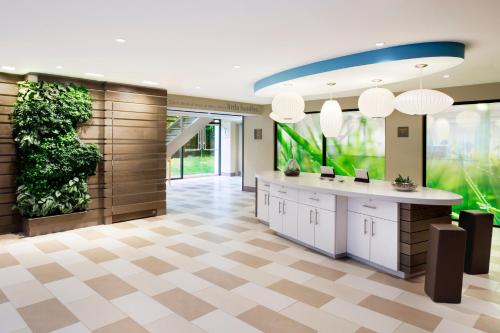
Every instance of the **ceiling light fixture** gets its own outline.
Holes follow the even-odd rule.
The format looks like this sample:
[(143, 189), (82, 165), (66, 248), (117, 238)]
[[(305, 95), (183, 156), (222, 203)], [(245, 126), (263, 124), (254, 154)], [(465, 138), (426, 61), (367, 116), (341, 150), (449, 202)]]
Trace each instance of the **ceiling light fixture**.
[(448, 79), (446, 78), (450, 78), (450, 74), (445, 74), (444, 73), (443, 78)]
[(103, 77), (104, 75), (102, 74), (90, 72), (85, 73), (86, 76), (99, 77)]
[(64, 67), (60, 65), (58, 65), (57, 64), (56, 69), (61, 69)]
[(403, 113), (414, 115), (426, 115), (438, 113), (447, 109), (454, 103), (454, 100), (449, 96), (437, 90), (423, 89), (422, 79), (423, 73), (423, 69), (427, 67), (427, 64), (419, 64), (414, 67), (421, 71), (420, 76), (420, 84), (418, 89), (407, 91), (397, 96), (394, 101), (394, 107)]
[(272, 111), (270, 117), (277, 122), (282, 123), (295, 123), (300, 121), (306, 117), (305, 112), (304, 114), (305, 104), (304, 99), (299, 94), (290, 92), (285, 92), (277, 95), (273, 98), (272, 105)]
[(376, 41), (375, 46), (380, 47), (385, 45), (385, 42), (377, 42)]
[(5, 65), (1, 67), (3, 70), (11, 71), (15, 71), (16, 69), (16, 68), (12, 66), (7, 66)]
[(144, 84), (151, 85), (157, 85), (160, 83), (153, 81), (145, 80), (141, 82)]
[[(342, 126), (343, 121), (342, 116), (342, 110), (338, 102), (338, 101), (332, 99), (332, 92), (329, 100), (325, 101), (321, 109), (320, 114), (320, 125), (323, 135), (327, 138), (337, 137), (340, 133)], [(333, 81), (326, 84), (330, 87), (337, 85)]]
[(195, 89), (199, 90), (200, 88), (201, 90), (201, 86), (196, 86)]
[(239, 69), (242, 67), (239, 65), (234, 65), (233, 68), (235, 69)]
[(359, 96), (358, 103), (358, 107), (361, 113), (366, 116), (372, 118), (387, 117), (392, 113), (394, 109), (393, 105), (395, 97), (393, 93), (389, 90), (385, 88), (379, 88), (378, 85), (383, 80), (379, 79), (373, 79), (372, 82), (375, 83), (375, 87), (366, 90)]
[(123, 43), (122, 44), (126, 42), (126, 40), (122, 38), (117, 38), (116, 37), (115, 42), (119, 43)]

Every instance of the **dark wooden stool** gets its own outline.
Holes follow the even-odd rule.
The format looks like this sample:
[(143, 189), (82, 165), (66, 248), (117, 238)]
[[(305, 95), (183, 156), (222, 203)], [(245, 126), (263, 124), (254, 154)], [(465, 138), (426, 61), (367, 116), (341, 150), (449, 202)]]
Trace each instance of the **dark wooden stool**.
[(430, 224), (425, 285), (425, 292), (434, 302), (457, 303), (461, 302), (463, 275), (466, 241), (466, 233), (463, 229), (451, 224)]
[(465, 210), (460, 212), (459, 221), (459, 226), (467, 231), (467, 237), (466, 250), (464, 271), (469, 274), (487, 274), (489, 270), (492, 236), (493, 222), (494, 218), (493, 214), (477, 210)]

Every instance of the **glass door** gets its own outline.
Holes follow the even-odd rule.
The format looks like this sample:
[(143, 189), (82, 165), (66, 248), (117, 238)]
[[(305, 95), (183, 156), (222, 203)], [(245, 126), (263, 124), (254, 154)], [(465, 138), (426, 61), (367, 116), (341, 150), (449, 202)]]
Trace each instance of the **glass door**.
[(183, 176), (186, 177), (192, 176), (215, 175), (219, 174), (219, 125), (216, 121), (208, 125), (191, 139), (183, 148)]

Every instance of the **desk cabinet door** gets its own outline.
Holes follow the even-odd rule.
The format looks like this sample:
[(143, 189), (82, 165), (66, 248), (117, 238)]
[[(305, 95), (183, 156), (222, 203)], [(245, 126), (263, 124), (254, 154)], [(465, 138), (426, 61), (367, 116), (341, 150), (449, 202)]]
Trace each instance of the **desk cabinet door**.
[(268, 222), (269, 212), (268, 199), (269, 201), (269, 192), (267, 191), (262, 190), (258, 190), (257, 197), (257, 218), (262, 221)]
[(329, 253), (334, 254), (335, 250), (335, 212), (318, 208), (317, 208), (315, 212), (315, 247), (319, 249)]
[(283, 203), (282, 199), (272, 196), (271, 195), (269, 202), (269, 227), (277, 232), (282, 233), (283, 229), (282, 220), (283, 222), (282, 207)]
[(283, 234), (297, 240), (297, 227), (298, 217), (297, 219), (298, 211), (298, 203), (291, 201), (287, 200), (283, 200), (283, 205), (282, 209), (283, 217)]
[(366, 260), (370, 260), (370, 217), (366, 215), (361, 214), (352, 212), (348, 212), (347, 241), (347, 252), (353, 255)]
[(372, 217), (371, 220), (371, 231), (370, 254), (370, 260), (375, 263), (395, 271), (399, 270), (398, 269), (398, 222)]
[(315, 208), (309, 205), (299, 204), (298, 223), (298, 235), (297, 239), (302, 242), (310, 246), (314, 246), (315, 219)]

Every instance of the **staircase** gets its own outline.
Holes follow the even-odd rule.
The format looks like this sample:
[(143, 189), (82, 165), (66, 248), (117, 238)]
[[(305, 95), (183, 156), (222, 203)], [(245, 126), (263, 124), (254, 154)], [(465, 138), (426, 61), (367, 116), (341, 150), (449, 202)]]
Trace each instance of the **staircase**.
[(213, 120), (212, 118), (199, 117), (185, 116), (167, 116), (167, 136), (166, 140), (167, 144), (167, 158), (171, 157), (174, 154), (183, 146), (195, 135)]

